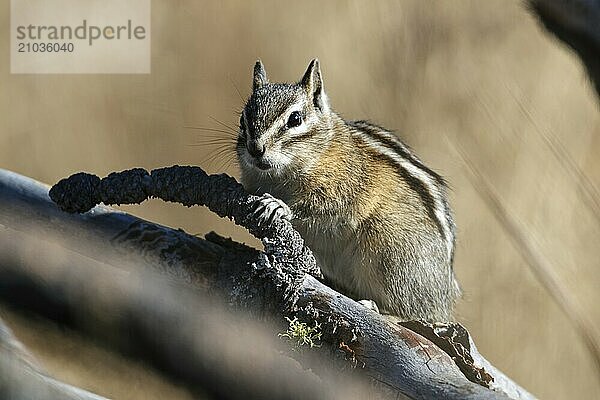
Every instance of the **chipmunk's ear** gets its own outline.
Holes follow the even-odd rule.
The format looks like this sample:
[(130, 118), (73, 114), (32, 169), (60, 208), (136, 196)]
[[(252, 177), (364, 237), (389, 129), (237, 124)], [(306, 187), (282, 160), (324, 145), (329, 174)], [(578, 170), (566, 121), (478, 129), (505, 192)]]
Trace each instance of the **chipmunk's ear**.
[(257, 60), (254, 66), (253, 75), (253, 91), (268, 83), (268, 81), (266, 73), (264, 66), (260, 60)]
[(310, 63), (299, 84), (306, 90), (309, 97), (312, 101), (315, 107), (322, 111), (328, 110), (329, 106), (327, 97), (325, 93), (324, 88), (320, 67), (318, 59), (313, 59)]

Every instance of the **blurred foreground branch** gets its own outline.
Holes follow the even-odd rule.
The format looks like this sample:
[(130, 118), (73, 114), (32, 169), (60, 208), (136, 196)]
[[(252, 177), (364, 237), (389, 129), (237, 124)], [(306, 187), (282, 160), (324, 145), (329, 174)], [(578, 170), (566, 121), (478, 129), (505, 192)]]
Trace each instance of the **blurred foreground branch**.
[(600, 96), (600, 0), (528, 0), (529, 5), (545, 27), (549, 31), (574, 50), (582, 60), (593, 83), (598, 96)]
[[(132, 351), (175, 378), (191, 385), (208, 385), (211, 392), (227, 398), (242, 398), (230, 390), (218, 364), (212, 373), (221, 379), (205, 380), (193, 375), (195, 371), (207, 372), (206, 366), (229, 351), (208, 340), (202, 327), (216, 323), (202, 311), (209, 302), (206, 296), (190, 299), (176, 291), (184, 300), (180, 303), (170, 300), (168, 289), (162, 286), (153, 291), (151, 285), (121, 286), (119, 290), (105, 290), (121, 278), (112, 273), (103, 277), (101, 286), (93, 283), (103, 263), (128, 271), (152, 268), (169, 277), (189, 283), (192, 292), (223, 296), (225, 302), (279, 322), (283, 316), (294, 317), (311, 325), (321, 324), (322, 346), (314, 351), (337, 360), (336, 368), (363, 372), (389, 395), (419, 399), (482, 399), (501, 398), (528, 399), (533, 397), (497, 370), (478, 354), (468, 334), (449, 326), (430, 326), (415, 322), (408, 328), (369, 310), (322, 284), (308, 273), (317, 274), (313, 256), (287, 221), (277, 219), (267, 226), (261, 226), (249, 216), (256, 198), (245, 193), (236, 181), (226, 176), (209, 176), (197, 167), (172, 167), (148, 172), (138, 169), (111, 175), (103, 180), (87, 174), (64, 182), (51, 195), (70, 211), (83, 211), (102, 200), (111, 203), (133, 203), (154, 196), (188, 205), (204, 204), (220, 215), (232, 217), (262, 240), (266, 247), (263, 253), (210, 233), (205, 240), (104, 207), (97, 207), (79, 216), (61, 213), (48, 198), (47, 187), (24, 177), (0, 171), (0, 224), (29, 236), (43, 248), (42, 238), (50, 238), (61, 246), (91, 257), (97, 265), (88, 269), (90, 279), (79, 278), (74, 284), (73, 276), (84, 276), (70, 256), (50, 262), (50, 256), (34, 257), (14, 243), (2, 247), (0, 298), (14, 306), (23, 307), (74, 327), (122, 351)], [(137, 306), (116, 319), (114, 299), (128, 299)], [(324, 382), (332, 380), (302, 356), (293, 354), (306, 366), (318, 372)], [(40, 278), (45, 262), (60, 269), (50, 278)], [(258, 369), (240, 362), (250, 376)], [(118, 329), (124, 321), (136, 328)], [(237, 349), (242, 360), (248, 359), (243, 349)], [(272, 384), (281, 381), (273, 371)], [(175, 360), (171, 353), (175, 344), (177, 350)], [(32, 293), (46, 294), (36, 300)], [(119, 335), (123, 331), (136, 333), (131, 335)], [(88, 329), (100, 325), (107, 329)], [(159, 340), (166, 336), (174, 340)]]
[[(271, 330), (248, 318), (231, 312), (218, 302), (189, 285), (167, 281), (156, 275), (149, 275), (141, 271), (128, 273), (40, 240), (34, 241), (28, 235), (6, 229), (0, 233), (0, 297), (18, 310), (32, 311), (53, 319), (114, 351), (141, 359), (154, 366), (176, 382), (182, 383), (199, 397), (224, 399), (311, 398), (348, 399), (357, 398), (382, 398), (375, 392), (369, 396), (368, 387), (359, 379), (351, 379), (328, 369), (320, 376), (305, 370), (294, 360), (281, 354)], [(22, 380), (19, 389), (27, 388), (30, 382)], [(38, 394), (35, 399), (53, 398)]]
[(60, 400), (106, 400), (104, 398), (56, 380), (47, 375), (35, 362), (33, 358), (24, 347), (14, 336), (9, 329), (0, 318), (0, 399), (37, 399)]

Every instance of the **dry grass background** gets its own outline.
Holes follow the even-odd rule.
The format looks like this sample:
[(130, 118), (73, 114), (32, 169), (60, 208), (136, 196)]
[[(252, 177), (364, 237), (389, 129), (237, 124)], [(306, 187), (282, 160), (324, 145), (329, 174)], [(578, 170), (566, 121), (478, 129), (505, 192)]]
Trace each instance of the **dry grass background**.
[[(396, 130), (428, 163), (450, 180), (459, 236), (455, 266), (465, 294), (458, 308), (458, 319), (470, 329), (483, 355), (536, 395), (546, 399), (593, 398), (600, 390), (599, 376), (575, 329), (547, 291), (541, 286), (467, 178), (464, 165), (450, 149), (448, 140), (461, 145), (538, 247), (575, 301), (597, 327), (600, 322), (600, 272), (600, 222), (583, 199), (579, 184), (550, 149), (545, 138), (554, 137), (594, 185), (600, 186), (600, 115), (597, 102), (577, 59), (537, 26), (520, 1), (507, 0), (426, 2), (416, 1), (203, 2), (191, 1), (152, 1), (152, 73), (148, 75), (10, 75), (8, 55), (9, 1), (0, 6), (1, 41), (0, 86), (0, 166), (51, 183), (78, 170), (102, 174), (138, 166), (149, 168), (178, 164), (197, 164), (212, 172), (238, 173), (234, 165), (223, 167), (222, 158), (208, 162), (216, 148), (206, 145), (207, 132), (183, 128), (188, 125), (221, 128), (215, 119), (235, 126), (242, 99), (249, 93), (252, 62), (261, 57), (272, 80), (298, 80), (311, 57), (320, 58), (327, 90), (334, 108), (350, 119), (367, 118)], [(9, 315), (17, 334), (59, 377), (116, 398), (186, 397), (175, 388), (157, 389), (161, 378), (119, 373), (95, 351), (63, 352), (65, 340), (44, 340), (62, 334), (53, 330), (48, 333)], [(253, 243), (248, 234), (201, 208), (188, 209), (154, 201), (125, 209), (139, 216), (198, 234), (214, 230)], [(152, 383), (147, 393), (135, 389), (146, 385), (145, 379)]]

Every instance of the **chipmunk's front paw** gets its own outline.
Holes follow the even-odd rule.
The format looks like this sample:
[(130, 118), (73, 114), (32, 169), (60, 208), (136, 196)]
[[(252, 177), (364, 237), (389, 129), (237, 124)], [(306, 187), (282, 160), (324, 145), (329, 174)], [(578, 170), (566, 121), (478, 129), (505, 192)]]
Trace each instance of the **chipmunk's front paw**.
[(251, 214), (251, 217), (258, 220), (259, 225), (269, 225), (273, 222), (275, 218), (282, 218), (289, 221), (293, 218), (293, 214), (289, 206), (279, 199), (274, 197), (270, 193), (266, 193), (257, 200), (254, 206), (254, 210)]

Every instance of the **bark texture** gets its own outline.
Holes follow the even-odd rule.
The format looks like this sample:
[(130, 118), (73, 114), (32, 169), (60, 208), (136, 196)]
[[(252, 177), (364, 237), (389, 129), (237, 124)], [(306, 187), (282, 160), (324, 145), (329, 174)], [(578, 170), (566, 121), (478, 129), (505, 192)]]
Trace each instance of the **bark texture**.
[[(140, 261), (148, 268), (187, 283), (193, 288), (207, 294), (220, 296), (235, 308), (250, 311), (254, 317), (281, 321), (284, 315), (310, 324), (319, 323), (322, 332), (321, 347), (314, 351), (334, 360), (332, 368), (349, 370), (365, 375), (377, 384), (375, 393), (419, 399), (490, 399), (500, 398), (529, 399), (533, 397), (493, 367), (478, 354), (467, 332), (456, 326), (431, 326), (417, 322), (407, 325), (373, 312), (324, 285), (316, 279), (319, 275), (313, 256), (289, 222), (277, 219), (262, 227), (250, 216), (258, 197), (247, 194), (234, 179), (223, 175), (208, 176), (200, 168), (175, 166), (148, 172), (138, 169), (111, 174), (103, 180), (88, 174), (77, 174), (58, 183), (50, 192), (50, 196), (65, 210), (85, 213), (76, 215), (63, 213), (49, 200), (46, 186), (9, 172), (0, 172), (0, 223), (20, 232), (51, 237), (62, 246), (91, 257), (97, 261), (126, 268), (128, 263), (139, 265)], [(265, 251), (261, 252), (223, 238), (213, 233), (202, 239), (101, 206), (93, 206), (101, 201), (120, 204), (140, 202), (151, 196), (188, 205), (205, 205), (220, 215), (229, 217), (247, 228), (265, 244)], [(18, 304), (17, 293), (37, 290), (36, 285), (19, 287), (18, 282), (4, 286), (2, 300)], [(77, 311), (79, 304), (66, 301), (49, 308)], [(17, 270), (26, 271), (20, 282), (25, 282), (31, 267), (8, 271), (5, 276), (15, 275)], [(129, 345), (144, 346), (143, 341), (133, 342)], [(294, 355), (304, 364), (304, 356)]]

